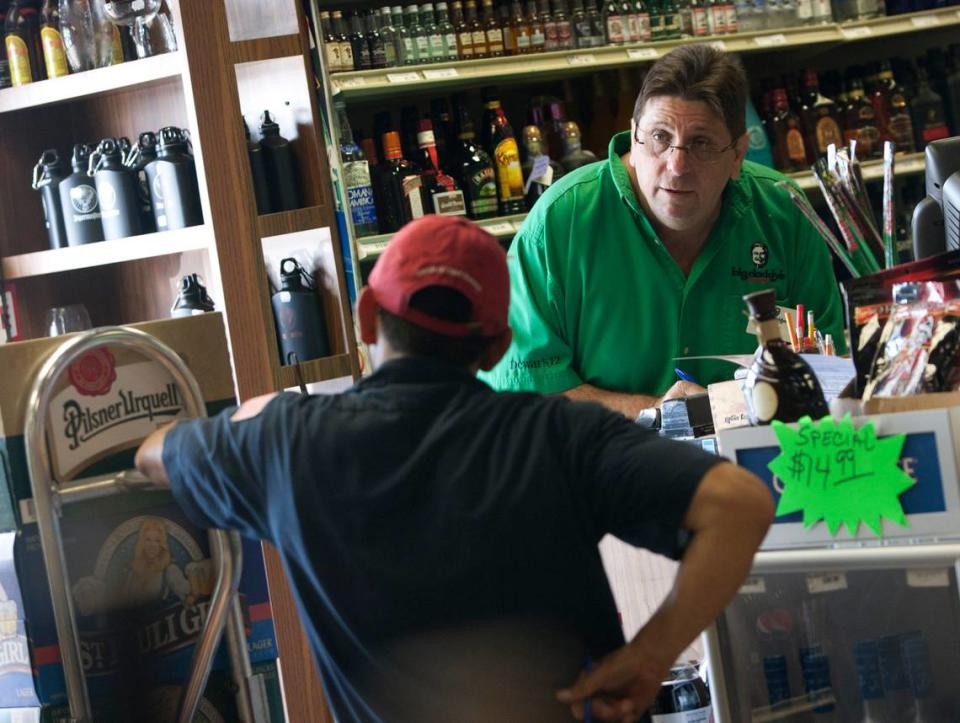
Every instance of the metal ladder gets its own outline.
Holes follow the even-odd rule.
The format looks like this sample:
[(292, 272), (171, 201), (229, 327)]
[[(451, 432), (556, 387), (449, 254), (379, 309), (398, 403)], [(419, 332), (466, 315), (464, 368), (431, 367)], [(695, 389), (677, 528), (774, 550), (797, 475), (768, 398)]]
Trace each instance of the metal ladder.
[[(182, 391), (187, 417), (206, 417), (204, 400), (196, 380), (176, 352), (157, 339), (143, 332), (127, 327), (105, 327), (81, 334), (63, 343), (43, 364), (28, 397), (24, 435), (34, 505), (54, 614), (70, 712), (68, 723), (95, 723), (80, 659), (80, 642), (63, 548), (59, 519), (63, 505), (131, 491), (157, 489), (151, 482), (134, 470), (64, 482), (54, 478), (46, 436), (50, 400), (57, 382), (73, 361), (94, 348), (106, 345), (127, 349), (163, 366)], [(253, 676), (247, 650), (242, 612), (237, 595), (242, 565), (240, 539), (236, 532), (209, 530), (209, 543), (217, 577), (203, 630), (195, 646), (190, 675), (181, 691), (177, 723), (191, 723), (198, 708), (221, 636), (225, 628), (239, 715), (243, 723), (266, 723), (269, 719), (262, 681)]]

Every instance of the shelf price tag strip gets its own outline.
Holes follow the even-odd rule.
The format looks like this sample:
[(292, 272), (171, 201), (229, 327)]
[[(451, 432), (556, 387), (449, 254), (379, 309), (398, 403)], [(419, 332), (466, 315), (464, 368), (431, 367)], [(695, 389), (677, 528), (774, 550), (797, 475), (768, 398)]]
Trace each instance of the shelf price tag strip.
[(872, 29), (867, 26), (860, 26), (849, 28), (843, 27), (839, 29), (845, 39), (854, 39), (872, 36)]
[(445, 78), (458, 77), (458, 72), (456, 68), (445, 68), (441, 69), (427, 69), (422, 71), (424, 79), (440, 79)]
[(870, 421), (855, 430), (849, 414), (838, 424), (829, 416), (815, 423), (808, 417), (802, 418), (795, 428), (774, 420), (772, 426), (780, 444), (781, 453), (768, 464), (769, 469), (783, 481), (783, 491), (776, 510), (776, 516), (802, 511), (804, 528), (809, 528), (822, 519), (831, 535), (835, 535), (843, 523), (853, 538), (863, 522), (878, 536), (882, 536), (881, 517), (905, 527), (909, 526), (898, 496), (917, 483), (897, 465), (905, 439), (904, 433), (877, 439), (874, 422)]
[(911, 18), (911, 22), (913, 26), (919, 28), (938, 26), (940, 23), (939, 17), (934, 15), (923, 15)]
[(395, 73), (388, 73), (386, 76), (389, 83), (398, 83), (419, 81), (423, 78), (420, 73), (416, 71), (411, 72)]
[(596, 57), (592, 54), (575, 54), (567, 57), (567, 63), (570, 65), (584, 65), (596, 63)]
[(657, 59), (659, 55), (657, 49), (652, 47), (645, 48), (629, 49), (628, 48), (627, 53), (628, 58), (634, 60), (648, 60)]
[(787, 39), (785, 35), (781, 33), (777, 34), (764, 36), (758, 36), (754, 38), (755, 44), (761, 47), (767, 47), (787, 44)]

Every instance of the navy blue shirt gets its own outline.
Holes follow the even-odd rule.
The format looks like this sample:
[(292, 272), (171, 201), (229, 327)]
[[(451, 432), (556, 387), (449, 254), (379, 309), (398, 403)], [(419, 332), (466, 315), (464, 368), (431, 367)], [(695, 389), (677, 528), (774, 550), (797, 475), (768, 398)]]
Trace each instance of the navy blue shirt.
[(527, 393), (496, 393), (464, 369), (426, 358), (393, 360), (343, 394), (328, 396), (277, 395), (255, 418), (232, 423), (230, 409), (211, 419), (180, 422), (166, 436), (162, 458), (175, 496), (188, 515), (199, 525), (233, 529), (273, 543), (280, 551), (333, 708), (339, 720), (393, 720), (390, 711), (376, 710), (352, 682), (377, 663), (375, 651), (404, 636), (449, 625), (522, 617), (553, 621), (575, 632), (590, 655), (598, 658), (625, 642), (597, 546), (605, 533), (678, 559), (687, 538), (680, 525), (700, 479), (718, 459), (689, 444), (661, 439), (598, 405)]

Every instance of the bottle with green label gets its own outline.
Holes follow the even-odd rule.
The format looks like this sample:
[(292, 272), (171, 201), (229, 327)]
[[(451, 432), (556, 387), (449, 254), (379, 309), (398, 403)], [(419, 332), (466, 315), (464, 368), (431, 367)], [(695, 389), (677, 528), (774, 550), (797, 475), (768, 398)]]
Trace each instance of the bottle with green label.
[(481, 92), (485, 107), (482, 131), (482, 144), (493, 160), (496, 171), (500, 214), (507, 215), (525, 212), (523, 181), (518, 145), (512, 129), (500, 103), (499, 94), (494, 87), (484, 87)]
[(40, 13), (40, 36), (47, 78), (61, 77), (70, 74), (66, 56), (64, 43), (60, 27), (59, 3), (55, 0), (45, 0)]
[(490, 157), (475, 141), (474, 127), (462, 95), (456, 95), (453, 99), (457, 121), (459, 147), (456, 152), (455, 173), (465, 197), (468, 216), (475, 220), (493, 217), (498, 214), (498, 194), (495, 167)]
[(406, 20), (405, 25), (408, 30), (414, 46), (415, 63), (427, 63), (431, 62), (431, 55), (429, 42), (425, 27), (421, 24), (417, 4), (410, 4), (405, 9)]

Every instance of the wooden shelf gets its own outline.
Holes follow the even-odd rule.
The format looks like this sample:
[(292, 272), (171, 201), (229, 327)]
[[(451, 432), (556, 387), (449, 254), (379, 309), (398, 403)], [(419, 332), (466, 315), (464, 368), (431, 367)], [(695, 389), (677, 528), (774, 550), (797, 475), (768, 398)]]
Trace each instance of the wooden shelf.
[(260, 236), (263, 238), (321, 228), (327, 225), (324, 221), (323, 206), (312, 206), (294, 210), (262, 215), (258, 216), (258, 225)]
[(231, 55), (233, 63), (240, 63), (264, 61), (293, 56), (302, 57), (301, 40), (299, 33), (237, 41), (231, 43)]
[[(481, 220), (476, 223), (497, 238), (512, 238), (519, 229), (527, 214), (522, 213), (512, 215)], [(383, 251), (394, 234), (390, 233), (360, 238), (357, 243), (359, 253), (358, 258), (362, 260), (379, 256)]]
[[(921, 152), (895, 156), (894, 173), (895, 178), (923, 173), (925, 168), (925, 153)], [(883, 180), (883, 165), (881, 160), (865, 161), (861, 166), (864, 180), (869, 181)], [(796, 181), (800, 188), (807, 192), (814, 191), (819, 193), (819, 187), (812, 172), (804, 171), (788, 175)]]
[[(341, 354), (309, 361), (300, 364), (300, 369), (303, 376), (303, 383), (308, 384), (345, 377), (353, 375), (350, 364), (350, 358), (348, 354)], [(280, 368), (281, 389), (297, 388), (298, 382), (294, 366), (287, 365)]]
[(652, 62), (679, 45), (707, 42), (734, 53), (774, 52), (806, 46), (823, 47), (887, 36), (960, 26), (960, 9), (950, 8), (879, 18), (863, 22), (795, 27), (754, 32), (596, 48), (585, 48), (528, 55), (340, 73), (331, 76), (332, 90), (348, 100), (383, 98), (402, 90), (423, 91), (494, 82), (512, 78), (530, 79), (537, 76), (564, 75)]
[(39, 81), (22, 86), (0, 90), (0, 113), (4, 113), (65, 102), (76, 99), (110, 93), (129, 87), (145, 87), (180, 77), (183, 62), (181, 53), (175, 52), (47, 80)]
[(2, 258), (3, 276), (8, 280), (12, 280), (168, 255), (208, 248), (211, 236), (208, 226), (202, 225), (179, 230), (154, 233), (78, 246), (35, 252)]

